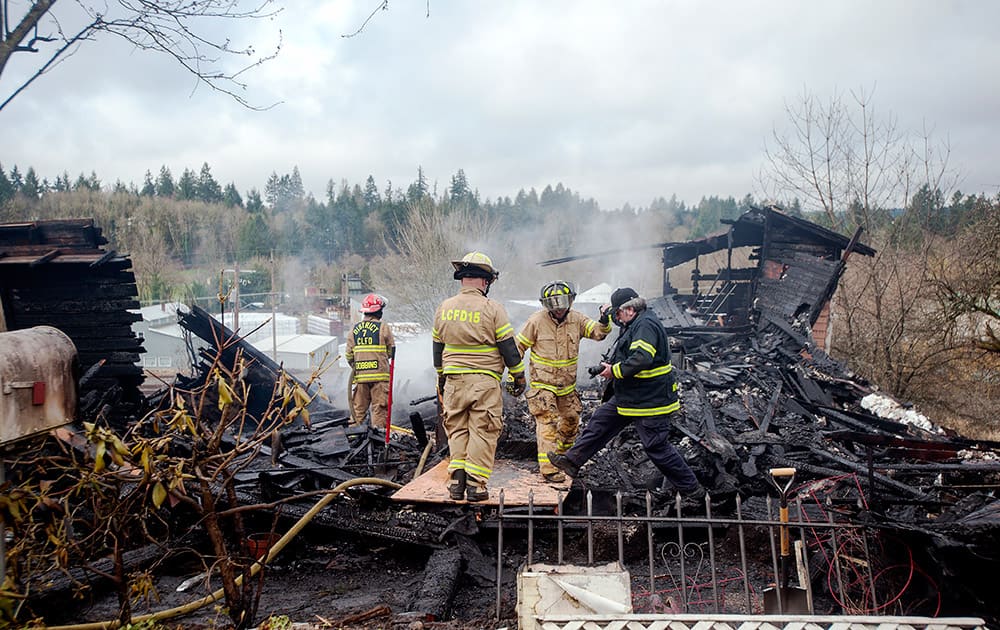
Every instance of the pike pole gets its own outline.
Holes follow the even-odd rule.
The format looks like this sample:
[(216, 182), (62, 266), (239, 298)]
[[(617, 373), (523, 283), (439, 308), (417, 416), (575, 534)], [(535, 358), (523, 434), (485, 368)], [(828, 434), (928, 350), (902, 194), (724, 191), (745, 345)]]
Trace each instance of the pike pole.
[(390, 439), (392, 416), (393, 389), (394, 381), (394, 358), (389, 358), (389, 379), (387, 401), (387, 412), (385, 432), (385, 446), (384, 461), (388, 463), (388, 455)]

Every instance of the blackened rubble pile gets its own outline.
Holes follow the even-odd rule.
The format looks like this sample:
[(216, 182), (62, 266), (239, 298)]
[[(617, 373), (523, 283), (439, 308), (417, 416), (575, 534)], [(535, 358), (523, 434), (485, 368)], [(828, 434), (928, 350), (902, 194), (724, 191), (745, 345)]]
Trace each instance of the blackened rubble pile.
[[(866, 524), (903, 541), (908, 555), (943, 579), (979, 610), (995, 610), (991, 595), (967, 577), (971, 572), (994, 572), (1000, 563), (1000, 504), (995, 495), (1000, 483), (1000, 442), (966, 439), (933, 425), (914, 411), (899, 406), (824, 352), (830, 301), (850, 254), (873, 255), (872, 248), (808, 222), (769, 208), (747, 212), (722, 233), (692, 242), (663, 244), (664, 296), (649, 302), (671, 335), (682, 399), (681, 411), (674, 419), (674, 441), (712, 495), (725, 499), (738, 494), (744, 501), (744, 517), (768, 518), (763, 497), (774, 494), (767, 481), (769, 468), (793, 467), (798, 471), (795, 493), (804, 503), (803, 519), (847, 521)], [(658, 487), (660, 479), (629, 429), (583, 469), (582, 484), (591, 489), (613, 486), (635, 491)], [(669, 284), (667, 269), (694, 260), (694, 294), (681, 296)], [(711, 275), (699, 272), (698, 257), (717, 251), (728, 251), (728, 266)], [(749, 246), (755, 266), (733, 268), (733, 249)]]

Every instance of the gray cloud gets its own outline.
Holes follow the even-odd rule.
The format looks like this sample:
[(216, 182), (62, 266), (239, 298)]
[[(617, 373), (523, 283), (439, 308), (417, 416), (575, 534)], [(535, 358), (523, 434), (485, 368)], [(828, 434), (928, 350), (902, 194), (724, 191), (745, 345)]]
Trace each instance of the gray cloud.
[(357, 29), (377, 2), (290, 2), (275, 20), (241, 24), (233, 41), (253, 41), (264, 51), (282, 28), (284, 44), (280, 58), (246, 76), (252, 103), (283, 102), (265, 113), (250, 111), (200, 85), (169, 62), (110, 40), (89, 44), (0, 113), (5, 131), (0, 153), (3, 165), (33, 166), (43, 176), (94, 170), (106, 181), (141, 181), (144, 172), (166, 164), (175, 174), (208, 161), (220, 182), (235, 181), (240, 191), (262, 186), (271, 171), (288, 172), (297, 164), (307, 189), (322, 198), (328, 179), (362, 182), (369, 174), (403, 188), (415, 178), (418, 164), (443, 187), (460, 167), (483, 196), (514, 195), (518, 189), (561, 183), (609, 209), (674, 194), (691, 204), (708, 195), (743, 195), (752, 191), (771, 129), (785, 121), (784, 107), (807, 90), (822, 97), (873, 88), (878, 110), (894, 113), (905, 130), (933, 129), (934, 137), (951, 142), (952, 164), (963, 172), (963, 191), (995, 194), (1000, 187), (993, 154), (1000, 135), (999, 42), (993, 34), (1000, 10), (997, 3), (913, 1), (813, 3), (769, 2), (698, 3), (641, 1), (624, 3), (581, 1), (474, 3), (431, 2), (429, 19), (425, 3), (392, 3), (352, 39), (341, 36)]

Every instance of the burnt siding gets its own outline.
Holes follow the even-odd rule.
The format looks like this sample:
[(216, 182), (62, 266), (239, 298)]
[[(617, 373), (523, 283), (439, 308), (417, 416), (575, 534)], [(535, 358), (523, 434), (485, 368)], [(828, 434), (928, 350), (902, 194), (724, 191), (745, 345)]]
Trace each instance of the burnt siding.
[(771, 251), (771, 256), (761, 264), (761, 274), (756, 295), (757, 301), (756, 305), (762, 316), (771, 319), (780, 319), (790, 322), (797, 317), (807, 313), (823, 297), (830, 282), (838, 271), (838, 265), (836, 261), (817, 256), (813, 253), (805, 252), (789, 249)]

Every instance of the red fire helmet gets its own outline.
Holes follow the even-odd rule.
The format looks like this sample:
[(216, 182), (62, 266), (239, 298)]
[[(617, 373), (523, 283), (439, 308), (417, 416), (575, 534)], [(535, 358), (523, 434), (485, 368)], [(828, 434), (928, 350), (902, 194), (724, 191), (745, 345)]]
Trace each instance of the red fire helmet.
[(388, 304), (384, 297), (374, 293), (372, 293), (365, 296), (359, 309), (361, 313), (375, 313), (382, 310)]

